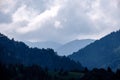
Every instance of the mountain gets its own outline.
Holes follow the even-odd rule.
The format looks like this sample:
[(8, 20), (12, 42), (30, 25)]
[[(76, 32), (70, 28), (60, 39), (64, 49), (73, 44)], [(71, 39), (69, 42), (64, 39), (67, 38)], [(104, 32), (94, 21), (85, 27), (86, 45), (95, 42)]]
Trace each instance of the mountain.
[(53, 49), (45, 49), (31, 48), (22, 42), (16, 41), (14, 39), (10, 39), (6, 36), (2, 34), (0, 34), (0, 62), (4, 64), (22, 64), (27, 66), (34, 65), (34, 64), (39, 65), (44, 68), (46, 68), (47, 66), (47, 68), (52, 70), (56, 69), (56, 70), (60, 69), (69, 70), (78, 69), (82, 70), (84, 68), (79, 64), (81, 63), (77, 63), (72, 60), (68, 59), (70, 58), (64, 57), (66, 56), (61, 57), (56, 54)]
[(89, 69), (96, 68), (107, 68), (109, 66), (114, 70), (116, 70), (118, 67), (120, 70), (120, 29), (119, 31), (113, 32), (104, 37), (99, 40), (97, 40), (93, 43), (92, 43), (84, 48), (80, 50), (77, 52), (76, 52), (69, 56), (72, 60), (78, 61), (81, 62), (82, 65), (88, 67)]
[(62, 44), (55, 42), (50, 41), (40, 42), (32, 42), (26, 41), (25, 43), (31, 47), (46, 48), (50, 48), (55, 49), (61, 46), (62, 46)]
[(91, 39), (84, 39), (82, 40), (74, 40), (67, 43), (63, 45), (56, 49), (56, 52), (57, 50), (58, 54), (64, 56), (62, 55), (67, 55), (65, 56), (72, 54), (73, 52), (77, 52), (79, 50), (83, 48), (89, 44), (95, 41)]
[(65, 44), (64, 45), (59, 43), (50, 41), (42, 42), (27, 42), (29, 41), (25, 42), (25, 43), (31, 47), (43, 48), (47, 48), (45, 49), (50, 48), (51, 48), (55, 50), (56, 51), (58, 55), (62, 56), (67, 55), (65, 56), (72, 54), (72, 53), (77, 51), (82, 48), (91, 43), (95, 41), (91, 39), (85, 39), (83, 40), (74, 40), (69, 42)]

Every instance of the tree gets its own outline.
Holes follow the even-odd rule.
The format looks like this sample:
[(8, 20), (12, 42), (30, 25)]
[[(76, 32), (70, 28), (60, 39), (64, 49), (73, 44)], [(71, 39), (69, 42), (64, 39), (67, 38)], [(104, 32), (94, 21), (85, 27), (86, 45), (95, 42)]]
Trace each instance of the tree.
[(89, 71), (87, 67), (86, 66), (83, 72), (85, 73), (88, 73)]
[(109, 66), (107, 69), (108, 72), (112, 72), (111, 68)]

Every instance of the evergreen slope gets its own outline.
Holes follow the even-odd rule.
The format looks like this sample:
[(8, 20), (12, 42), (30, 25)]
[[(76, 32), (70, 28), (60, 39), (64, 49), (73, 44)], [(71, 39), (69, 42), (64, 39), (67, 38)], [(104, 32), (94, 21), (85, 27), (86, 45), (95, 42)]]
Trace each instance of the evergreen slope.
[(92, 68), (96, 68), (94, 67), (101, 68), (107, 68), (109, 66), (113, 69), (115, 69), (120, 68), (120, 64), (119, 66), (120, 62), (120, 30), (116, 32), (113, 32), (110, 34), (104, 37), (99, 40), (98, 40), (84, 48), (73, 54), (69, 56), (72, 59), (76, 61), (82, 62), (81, 63), (82, 65), (87, 67), (91, 69)]
[(79, 69), (82, 70), (83, 68), (80, 64), (73, 61), (66, 57), (59, 57), (54, 50), (50, 49), (42, 49), (34, 48), (30, 48), (25, 44), (22, 42), (15, 41), (14, 39), (10, 40), (9, 38), (2, 34), (0, 34), (0, 62), (4, 63), (5, 64), (21, 64), (28, 65), (26, 66), (32, 65), (34, 64), (39, 65), (44, 68), (53, 69), (51, 70), (56, 69), (61, 69), (61, 68), (65, 70)]

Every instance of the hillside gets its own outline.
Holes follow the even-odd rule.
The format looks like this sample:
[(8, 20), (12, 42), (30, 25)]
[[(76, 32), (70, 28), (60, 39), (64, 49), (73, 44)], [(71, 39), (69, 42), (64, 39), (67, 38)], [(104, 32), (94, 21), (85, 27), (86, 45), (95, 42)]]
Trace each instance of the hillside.
[(98, 40), (82, 49), (69, 56), (72, 59), (76, 61), (82, 62), (81, 63), (82, 65), (87, 67), (91, 69), (92, 68), (107, 68), (109, 65), (113, 70), (117, 70), (115, 69), (120, 68), (120, 64), (119, 66), (120, 62), (120, 30), (116, 32), (113, 32), (104, 37), (99, 40)]
[(34, 48), (30, 48), (25, 44), (22, 42), (15, 41), (14, 39), (11, 40), (6, 36), (2, 34), (0, 34), (0, 62), (4, 64), (21, 64), (29, 66), (34, 64), (39, 65), (44, 68), (53, 69), (51, 70), (58, 69), (62, 69), (67, 70), (78, 69), (82, 70), (83, 68), (80, 64), (73, 61), (66, 57), (59, 57), (53, 49), (42, 49)]

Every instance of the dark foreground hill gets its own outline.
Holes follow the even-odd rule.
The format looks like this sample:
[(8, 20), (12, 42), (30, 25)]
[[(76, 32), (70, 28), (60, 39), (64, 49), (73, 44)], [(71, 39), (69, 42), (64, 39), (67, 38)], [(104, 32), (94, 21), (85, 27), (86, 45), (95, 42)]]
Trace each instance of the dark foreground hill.
[(81, 63), (77, 63), (73, 61), (66, 57), (61, 57), (56, 54), (57, 53), (53, 51), (55, 50), (49, 49), (42, 49), (34, 48), (30, 48), (25, 44), (22, 42), (14, 41), (16, 40), (12, 39), (10, 40), (9, 38), (2, 34), (0, 34), (0, 62), (4, 64), (22, 64), (28, 66), (35, 64), (35, 65), (39, 65), (44, 68), (53, 69), (51, 70), (56, 69), (61, 69), (68, 70), (77, 69), (81, 70), (84, 68), (79, 64)]
[(109, 66), (114, 70), (118, 69), (119, 68), (120, 70), (120, 30), (116, 32), (113, 32), (110, 34), (104, 37), (99, 40), (98, 40), (84, 48), (73, 54), (69, 56), (72, 59), (76, 61), (79, 61), (82, 65), (87, 67), (91, 69), (92, 68), (107, 68)]

